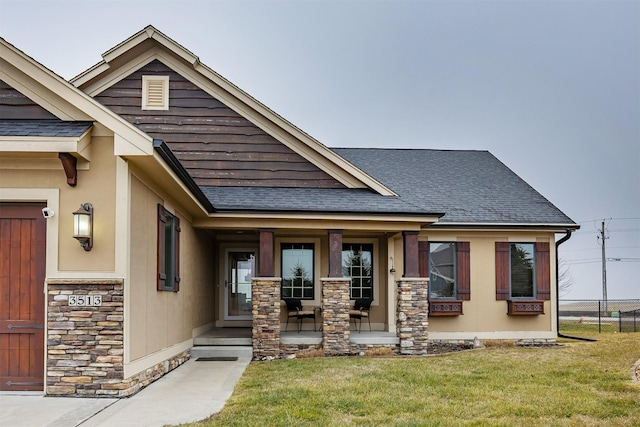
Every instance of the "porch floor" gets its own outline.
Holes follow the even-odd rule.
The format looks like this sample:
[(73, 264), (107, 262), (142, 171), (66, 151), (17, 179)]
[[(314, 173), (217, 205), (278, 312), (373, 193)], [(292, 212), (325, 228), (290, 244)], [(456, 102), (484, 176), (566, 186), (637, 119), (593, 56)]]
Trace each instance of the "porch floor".
[[(194, 346), (252, 346), (252, 335), (252, 328), (214, 328), (199, 336), (194, 339)], [(399, 340), (395, 332), (373, 331), (370, 332), (365, 330), (361, 332), (351, 331), (350, 340), (351, 344), (374, 344), (378, 345), (389, 344), (398, 344)], [(314, 331), (304, 330), (300, 332), (294, 331), (281, 331), (281, 344), (289, 344), (317, 345), (322, 343), (322, 332)]]

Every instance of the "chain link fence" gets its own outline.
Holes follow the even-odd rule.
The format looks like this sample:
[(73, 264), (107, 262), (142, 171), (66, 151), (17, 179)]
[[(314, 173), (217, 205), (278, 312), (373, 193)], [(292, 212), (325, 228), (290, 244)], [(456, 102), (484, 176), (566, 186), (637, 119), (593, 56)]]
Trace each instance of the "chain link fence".
[(640, 299), (628, 299), (624, 300), (559, 300), (560, 333), (564, 327), (577, 324), (584, 325), (597, 325), (598, 332), (608, 331), (631, 332), (640, 332)]
[(619, 311), (619, 332), (640, 332), (640, 309), (635, 309), (637, 310), (623, 311)]

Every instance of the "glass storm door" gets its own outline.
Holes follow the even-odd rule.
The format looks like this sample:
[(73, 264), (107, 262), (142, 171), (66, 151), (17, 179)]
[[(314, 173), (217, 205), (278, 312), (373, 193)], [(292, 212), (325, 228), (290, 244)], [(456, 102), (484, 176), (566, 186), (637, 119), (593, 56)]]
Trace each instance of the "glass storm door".
[(252, 295), (251, 286), (255, 271), (255, 252), (245, 251), (240, 252), (229, 252), (227, 267), (227, 277), (225, 281), (225, 301), (226, 305), (225, 309), (226, 319), (231, 320), (250, 320), (252, 312)]

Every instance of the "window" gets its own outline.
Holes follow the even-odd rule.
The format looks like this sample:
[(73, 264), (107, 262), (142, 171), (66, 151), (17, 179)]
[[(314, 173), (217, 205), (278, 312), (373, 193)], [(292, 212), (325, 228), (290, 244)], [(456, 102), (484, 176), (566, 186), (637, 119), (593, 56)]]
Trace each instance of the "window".
[(150, 76), (144, 75), (142, 78), (142, 110), (169, 110), (169, 76)]
[(525, 243), (496, 242), (496, 300), (527, 299), (550, 300), (550, 261), (549, 242)]
[(373, 244), (343, 244), (342, 253), (342, 261), (343, 277), (351, 277), (350, 294), (350, 299), (369, 298), (373, 298)]
[(429, 245), (429, 299), (440, 298), (456, 299), (456, 262), (455, 243), (451, 242), (443, 243), (435, 243), (431, 242)]
[(461, 241), (453, 242), (433, 242), (419, 241), (419, 267), (420, 277), (429, 277), (429, 299), (437, 299), (470, 300), (470, 243)]
[(510, 294), (511, 298), (535, 298), (534, 275), (534, 244), (530, 243), (512, 243), (510, 246), (510, 273), (511, 289)]
[(180, 232), (179, 219), (168, 211), (162, 206), (158, 204), (158, 251), (158, 263), (157, 290), (162, 291), (172, 291), (177, 292), (179, 288), (180, 277), (179, 272), (179, 234)]
[(420, 277), (429, 277), (429, 316), (455, 316), (463, 314), (463, 301), (470, 300), (470, 243), (461, 241), (451, 242), (436, 242), (418, 241), (419, 259), (419, 269)]
[(314, 295), (314, 245), (311, 243), (283, 243), (281, 246), (281, 263), (282, 285), (281, 293), (283, 298), (313, 299)]

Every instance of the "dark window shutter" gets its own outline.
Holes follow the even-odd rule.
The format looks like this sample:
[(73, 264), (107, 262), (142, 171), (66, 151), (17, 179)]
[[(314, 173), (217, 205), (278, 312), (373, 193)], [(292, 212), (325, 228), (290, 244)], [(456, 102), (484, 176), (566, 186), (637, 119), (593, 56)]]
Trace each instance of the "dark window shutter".
[(550, 247), (548, 242), (537, 242), (535, 245), (535, 261), (536, 277), (537, 299), (540, 300), (550, 300)]
[(496, 248), (495, 253), (496, 281), (496, 300), (508, 300), (510, 297), (510, 258), (509, 253), (510, 244), (507, 242), (496, 242), (495, 245)]
[(173, 235), (174, 247), (174, 286), (173, 291), (179, 291), (180, 279), (180, 233), (181, 231), (179, 218), (176, 216), (174, 219), (174, 231)]
[(166, 286), (166, 267), (165, 256), (166, 252), (165, 243), (165, 225), (167, 220), (166, 211), (162, 205), (158, 204), (157, 238), (157, 258), (158, 256), (157, 265), (157, 290), (164, 290)]
[(457, 299), (462, 300), (470, 300), (470, 242), (456, 242), (457, 263), (456, 270)]
[(429, 277), (429, 241), (419, 241), (418, 244), (419, 269), (419, 277)]

